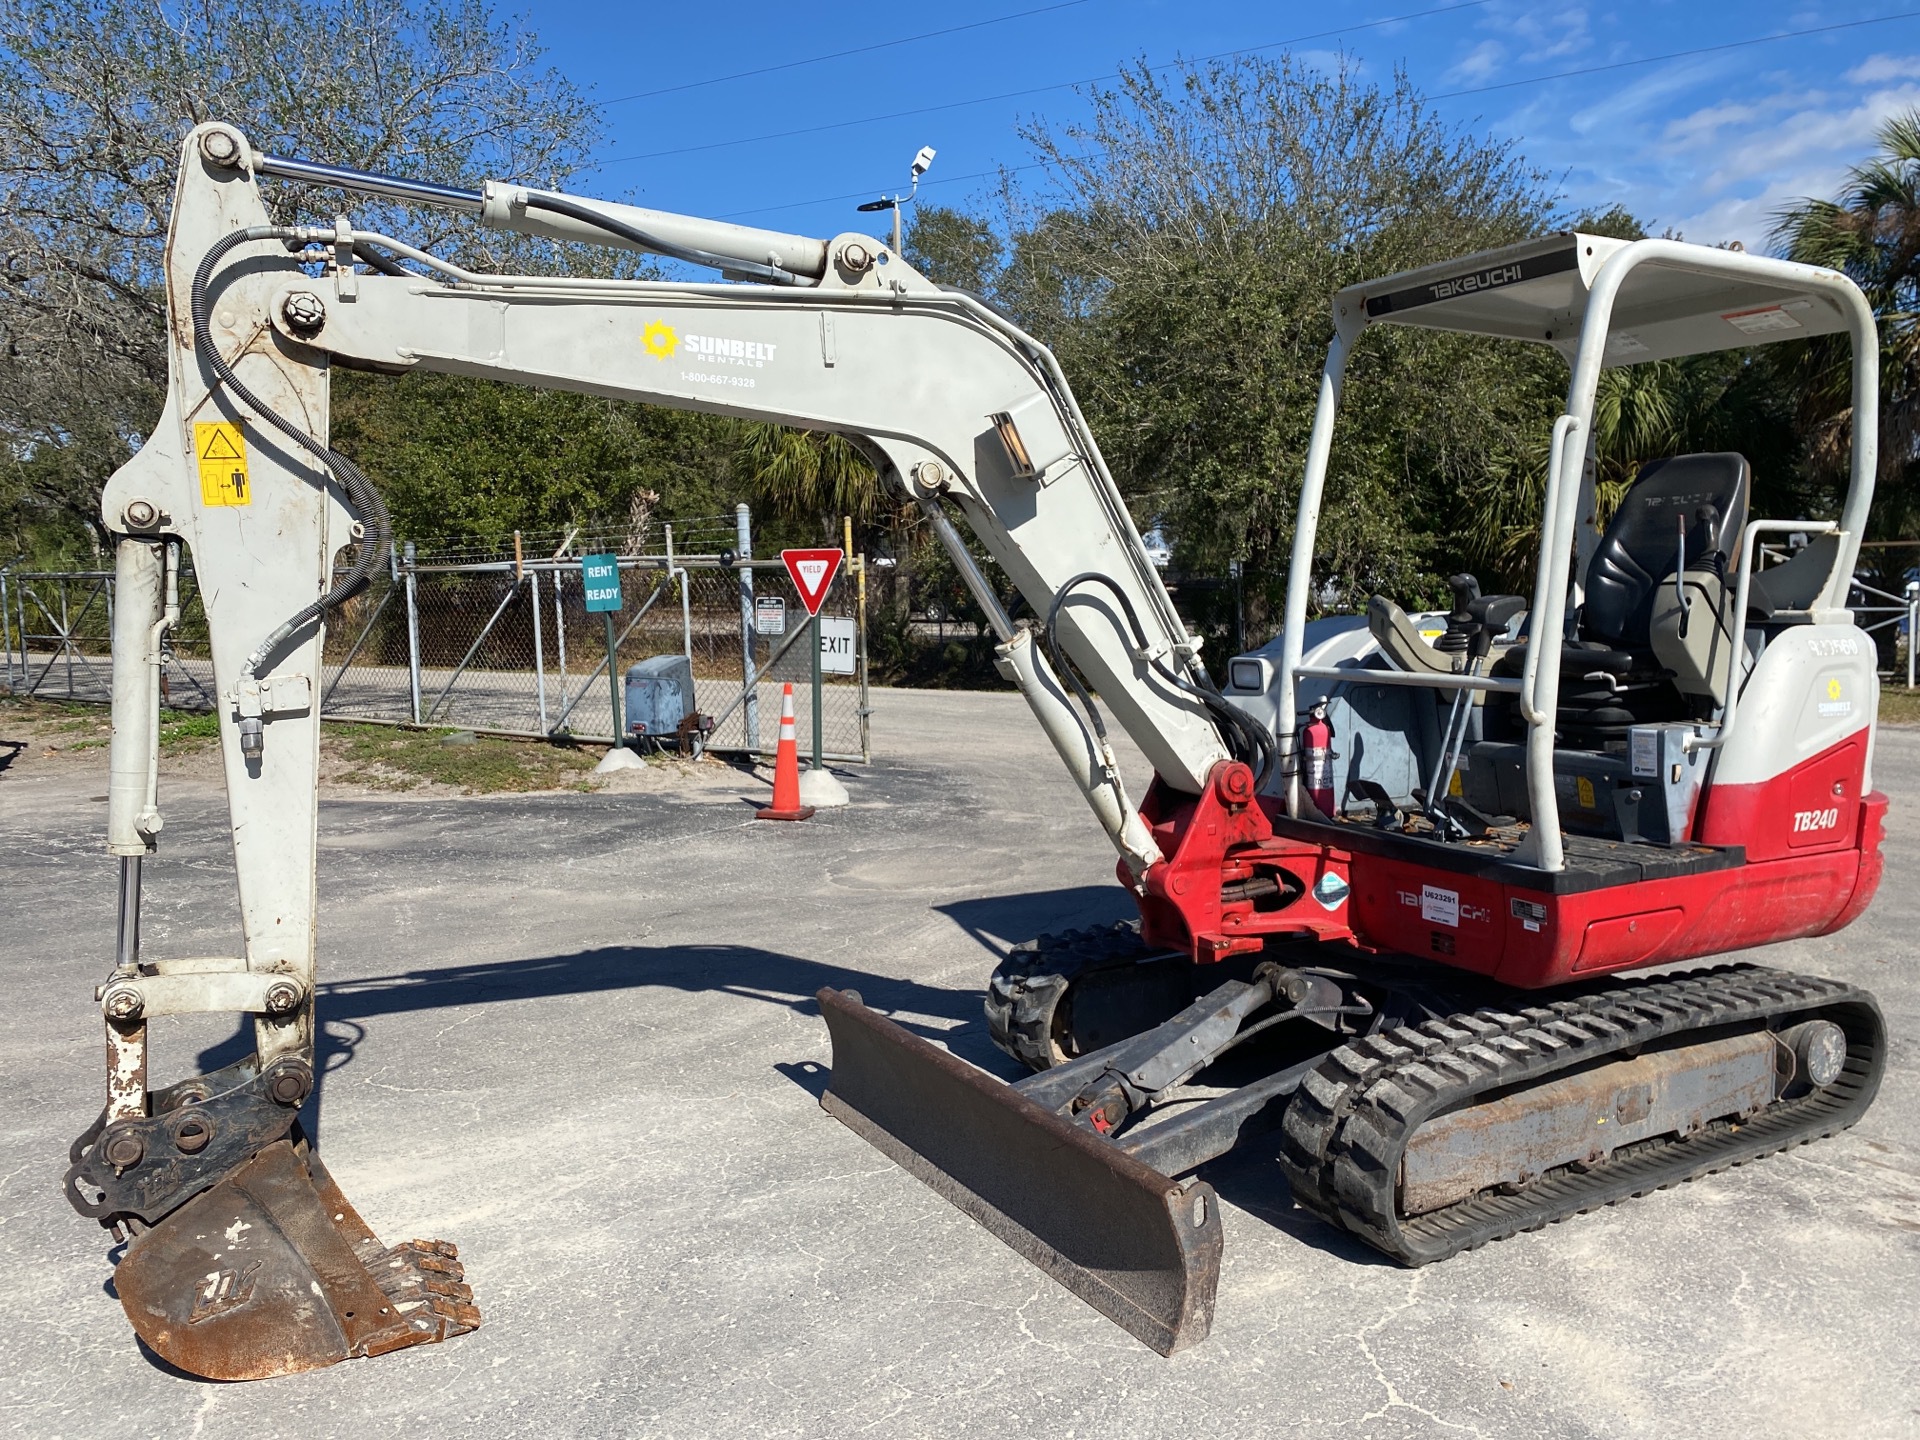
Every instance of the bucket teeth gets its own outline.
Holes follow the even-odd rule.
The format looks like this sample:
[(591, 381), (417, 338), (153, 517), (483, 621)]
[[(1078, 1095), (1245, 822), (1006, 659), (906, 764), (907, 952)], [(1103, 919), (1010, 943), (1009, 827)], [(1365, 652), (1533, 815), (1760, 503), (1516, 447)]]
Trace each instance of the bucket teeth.
[(424, 1318), (437, 1328), (434, 1340), (446, 1339), (479, 1327), (480, 1315), (454, 1245), (444, 1241), (413, 1240), (380, 1252), (367, 1261), (369, 1269), (397, 1312), (416, 1323)]

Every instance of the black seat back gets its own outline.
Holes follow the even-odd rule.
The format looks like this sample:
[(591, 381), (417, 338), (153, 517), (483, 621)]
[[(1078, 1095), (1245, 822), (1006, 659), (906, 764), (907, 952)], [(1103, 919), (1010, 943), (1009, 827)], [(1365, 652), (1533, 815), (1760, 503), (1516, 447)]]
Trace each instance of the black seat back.
[(1678, 557), (1678, 516), (1687, 522), (1686, 558), (1690, 567), (1717, 551), (1723, 560), (1731, 557), (1747, 519), (1751, 472), (1745, 458), (1733, 452), (1675, 457), (1645, 464), (1614, 514), (1589, 565), (1580, 630), (1583, 638), (1628, 651), (1649, 647), (1649, 622), (1659, 584), (1674, 577)]

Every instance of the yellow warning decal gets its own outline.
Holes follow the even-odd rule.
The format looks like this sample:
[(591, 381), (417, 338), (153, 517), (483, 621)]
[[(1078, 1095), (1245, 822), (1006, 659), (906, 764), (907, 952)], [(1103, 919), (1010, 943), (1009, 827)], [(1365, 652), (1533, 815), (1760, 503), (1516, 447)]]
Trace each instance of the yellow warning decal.
[(1585, 809), (1592, 810), (1597, 808), (1595, 788), (1590, 778), (1584, 776), (1576, 777), (1576, 785), (1580, 806)]
[(251, 504), (252, 494), (249, 481), (245, 439), (240, 426), (230, 422), (196, 422), (194, 427), (202, 503), (207, 506), (246, 506)]

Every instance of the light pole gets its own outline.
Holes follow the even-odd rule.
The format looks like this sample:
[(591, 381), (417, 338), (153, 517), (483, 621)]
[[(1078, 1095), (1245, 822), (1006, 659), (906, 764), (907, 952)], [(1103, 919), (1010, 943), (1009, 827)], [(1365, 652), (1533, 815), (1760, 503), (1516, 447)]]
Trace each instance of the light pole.
[(892, 230), (892, 244), (894, 253), (898, 256), (902, 247), (902, 207), (912, 202), (915, 197), (919, 180), (930, 167), (936, 155), (934, 147), (922, 146), (912, 161), (910, 191), (904, 196), (896, 195), (861, 204), (857, 208), (862, 214), (889, 210), (893, 212)]

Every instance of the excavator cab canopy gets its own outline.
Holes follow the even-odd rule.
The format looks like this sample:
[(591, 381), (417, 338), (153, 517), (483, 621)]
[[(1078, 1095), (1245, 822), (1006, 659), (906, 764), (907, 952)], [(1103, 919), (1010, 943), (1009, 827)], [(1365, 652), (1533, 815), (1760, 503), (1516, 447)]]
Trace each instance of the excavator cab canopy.
[[(1596, 279), (1607, 261), (1636, 242), (1578, 232), (1563, 232), (1347, 287), (1333, 298), (1337, 323), (1393, 324), (1549, 344), (1574, 363)], [(1795, 275), (1706, 269), (1683, 258), (1657, 258), (1635, 265), (1614, 295), (1601, 364), (1611, 367), (1842, 332), (1849, 328), (1846, 308), (1825, 288), (1797, 282)], [(1708, 250), (1708, 256), (1738, 256), (1742, 251)], [(1785, 262), (1763, 261), (1769, 269)]]
[[(1302, 663), (1317, 530), (1347, 358), (1370, 326), (1394, 324), (1550, 345), (1568, 360), (1571, 372), (1566, 401), (1549, 439), (1527, 662), (1522, 676), (1503, 678), (1456, 674), (1394, 677), (1432, 690), (1512, 695), (1526, 727), (1525, 784), (1531, 827), (1515, 859), (1549, 873), (1565, 867), (1554, 767), (1563, 647), (1579, 617), (1589, 564), (1603, 540), (1597, 522), (1594, 416), (1600, 372), (1611, 367), (1831, 334), (1848, 334), (1852, 353), (1851, 481), (1838, 517), (1823, 522), (1745, 522), (1731, 558), (1745, 571), (1756, 532), (1794, 528), (1824, 535), (1827, 564), (1804, 609), (1809, 620), (1840, 621), (1871, 502), (1877, 461), (1878, 337), (1872, 312), (1854, 282), (1835, 270), (1666, 239), (1625, 240), (1566, 231), (1346, 287), (1333, 297), (1334, 336), (1326, 358), (1301, 488), (1289, 577), (1275, 708), (1283, 731), (1297, 722), (1302, 683), (1320, 687), (1344, 673)], [(1729, 701), (1712, 736), (1694, 736), (1693, 749), (1719, 748), (1731, 735), (1735, 709)], [(1288, 813), (1297, 818), (1312, 811), (1294, 774), (1285, 796)], [(1542, 624), (1544, 616), (1564, 617), (1566, 624)]]

